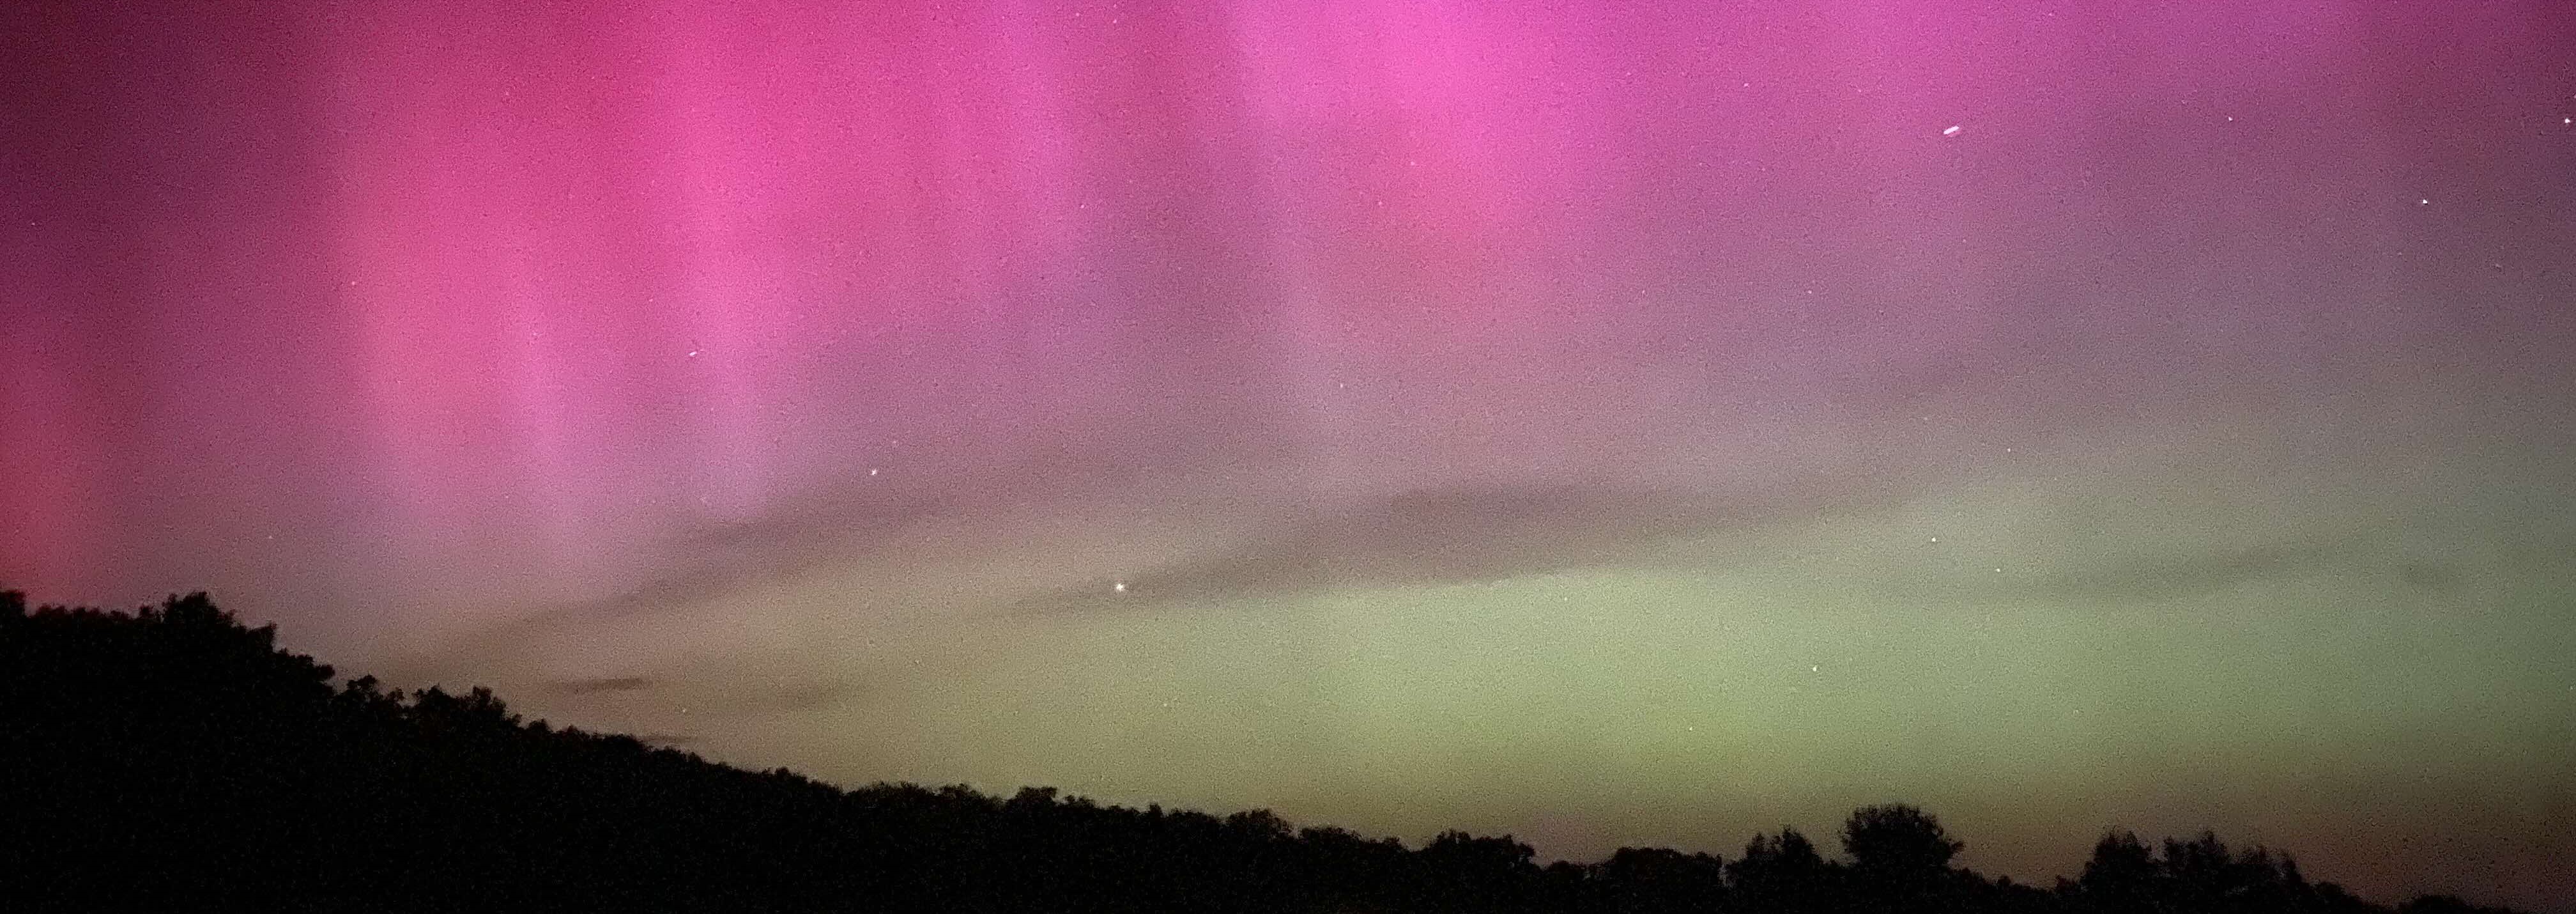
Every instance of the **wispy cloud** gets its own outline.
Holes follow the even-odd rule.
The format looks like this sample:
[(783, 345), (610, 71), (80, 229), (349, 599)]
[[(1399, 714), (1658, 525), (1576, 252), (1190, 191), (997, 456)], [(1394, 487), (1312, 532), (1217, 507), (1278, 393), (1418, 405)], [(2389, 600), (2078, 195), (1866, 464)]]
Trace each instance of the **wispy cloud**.
[(660, 685), (659, 680), (649, 677), (629, 676), (568, 680), (551, 683), (551, 690), (560, 694), (577, 696), (607, 693), (623, 693), (645, 691)]
[(1686, 564), (1707, 567), (1723, 566), (1727, 557), (1702, 553), (1682, 556), (1661, 546), (1715, 534), (1809, 523), (1840, 514), (1884, 509), (1898, 495), (1887, 480), (1815, 479), (1802, 484), (1729, 494), (1675, 490), (1634, 490), (1572, 486), (1472, 486), (1420, 489), (1306, 514), (1279, 534), (1251, 538), (1115, 580), (1092, 580), (1031, 595), (1006, 608), (1011, 613), (1101, 611), (1164, 603), (1286, 597), (1337, 590), (1493, 580), (1585, 567)]
[(2036, 586), (2052, 595), (2150, 601), (2219, 593), (2262, 582), (2322, 574), (2347, 567), (2359, 558), (2353, 544), (2310, 541), (2273, 543), (2203, 552), (2144, 556), (2051, 573), (2043, 577)]

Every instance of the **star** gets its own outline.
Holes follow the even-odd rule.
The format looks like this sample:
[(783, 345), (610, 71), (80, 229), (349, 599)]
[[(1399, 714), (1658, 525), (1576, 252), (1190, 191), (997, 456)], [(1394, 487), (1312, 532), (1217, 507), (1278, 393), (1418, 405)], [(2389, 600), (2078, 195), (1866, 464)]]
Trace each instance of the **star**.
[(1113, 592), (1120, 593), (1126, 593), (1130, 586), (1124, 581), (1113, 582), (1112, 588)]

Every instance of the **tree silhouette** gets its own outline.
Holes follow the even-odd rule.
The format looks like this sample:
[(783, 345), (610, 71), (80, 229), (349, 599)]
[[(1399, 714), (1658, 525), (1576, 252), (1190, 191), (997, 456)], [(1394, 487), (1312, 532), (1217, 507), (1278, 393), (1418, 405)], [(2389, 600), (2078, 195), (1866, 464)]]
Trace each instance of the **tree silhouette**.
[[(1902, 804), (1858, 809), (1842, 828), (1848, 866), (1826, 860), (1795, 828), (1753, 837), (1737, 861), (1661, 848), (1623, 848), (1597, 864), (1538, 863), (1533, 847), (1512, 838), (1445, 831), (1419, 849), (1330, 827), (1299, 828), (1265, 809), (1223, 815), (1104, 805), (1037, 786), (1000, 799), (960, 785), (875, 784), (847, 791), (780, 769), (750, 772), (630, 738), (524, 720), (485, 688), (394, 690), (365, 675), (335, 685), (333, 668), (276, 648), (273, 627), (248, 628), (197, 593), (125, 613), (27, 605), (22, 594), (0, 591), (0, 910), (1131, 912), (1486, 912), (1819, 914), (1887, 910), (2062, 914), (2189, 914), (2272, 911), (2324, 914), (2391, 914), (2328, 883), (2309, 883), (2293, 861), (2262, 848), (2234, 852), (2212, 834), (2150, 846), (2126, 831), (2105, 835), (2079, 877), (2047, 893), (1953, 867), (1960, 846), (1931, 815)], [(2500, 914), (2442, 895), (2409, 902), (2399, 914)]]
[(1845, 821), (1840, 836), (1845, 852), (1851, 859), (1851, 887), (1861, 908), (1874, 911), (1945, 909), (1958, 907), (1961, 888), (1953, 879), (1948, 863), (1965, 846), (1948, 835), (1937, 819), (1908, 804), (1893, 804), (1858, 808)]
[(1757, 835), (1747, 843), (1741, 858), (1726, 865), (1739, 909), (1751, 911), (1774, 911), (1799, 914), (1832, 910), (1842, 902), (1839, 869), (1826, 862), (1807, 838), (1794, 828), (1784, 827), (1776, 835)]
[(1718, 910), (1726, 903), (1725, 866), (1719, 858), (1705, 853), (1686, 854), (1671, 849), (1622, 847), (1595, 868), (1594, 875), (1600, 881), (1607, 908), (1620, 914), (1678, 914)]
[(1533, 848), (1510, 837), (1481, 837), (1454, 830), (1439, 834), (1420, 851), (1420, 859), (1429, 878), (1423, 886), (1430, 891), (1420, 899), (1425, 910), (1474, 911), (1520, 910), (1537, 890), (1541, 873)]
[(2105, 834), (2097, 843), (2078, 880), (2081, 893), (2091, 911), (2101, 914), (2151, 914), (2161, 908), (2158, 896), (2158, 865), (2153, 851), (2132, 832), (2116, 831)]
[(1964, 843), (1949, 837), (1937, 818), (1907, 804), (1864, 807), (1853, 812), (1841, 830), (1841, 841), (1857, 872), (1899, 879), (1925, 878), (1945, 872), (1954, 855), (1964, 848)]

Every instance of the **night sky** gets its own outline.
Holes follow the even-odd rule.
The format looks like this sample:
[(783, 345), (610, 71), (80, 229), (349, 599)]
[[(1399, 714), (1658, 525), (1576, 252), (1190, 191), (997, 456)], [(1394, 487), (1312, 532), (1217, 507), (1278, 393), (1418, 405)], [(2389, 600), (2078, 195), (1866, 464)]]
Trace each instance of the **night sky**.
[(301, 651), (405, 685), (488, 683), (526, 713), (836, 780), (1055, 786), (1110, 802), (1244, 809), (1420, 840), (1446, 827), (1519, 835), (1553, 858), (1653, 843), (1734, 854), (1753, 831), (1789, 824), (1823, 836), (1856, 804), (1919, 802), (1968, 839), (1967, 865), (2032, 880), (2073, 873), (2104, 826), (2268, 843), (2369, 896), (2440, 890), (2536, 906), (2576, 894), (2576, 5), (2561, 3), (1318, 3), (280, 3), (0, 3), (0, 580), (44, 602), (125, 605), (200, 588)]

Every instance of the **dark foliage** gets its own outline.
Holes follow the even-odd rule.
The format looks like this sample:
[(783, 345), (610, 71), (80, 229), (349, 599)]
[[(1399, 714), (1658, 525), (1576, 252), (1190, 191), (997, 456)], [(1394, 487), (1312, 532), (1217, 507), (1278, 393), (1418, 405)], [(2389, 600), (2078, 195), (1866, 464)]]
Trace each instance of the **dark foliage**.
[[(332, 668), (275, 648), (273, 627), (246, 628), (199, 593), (128, 613), (28, 607), (19, 593), (0, 593), (0, 910), (521, 911), (817, 911), (1068, 912), (1182, 911), (1577, 912), (1581, 914), (1940, 911), (2124, 914), (2291, 912), (2391, 914), (2328, 883), (2309, 883), (2290, 860), (2261, 848), (2233, 852), (2212, 835), (2151, 847), (2125, 831), (2105, 836), (2079, 878), (2045, 892), (1951, 866), (1960, 845), (1933, 816), (1905, 805), (1859, 809), (1841, 833), (1847, 860), (1829, 860), (1793, 828), (1755, 837), (1736, 861), (1657, 848), (1623, 848), (1601, 863), (1540, 865), (1526, 843), (1448, 831), (1418, 849), (1333, 828), (1298, 829), (1265, 810), (1226, 815), (1106, 806), (1032, 787), (1004, 800), (956, 786), (877, 785), (846, 791), (783, 770), (748, 772), (633, 739), (520, 720), (488, 691), (385, 690), (370, 676), (336, 684)], [(2395, 914), (2498, 914), (2448, 897), (2421, 897)]]

